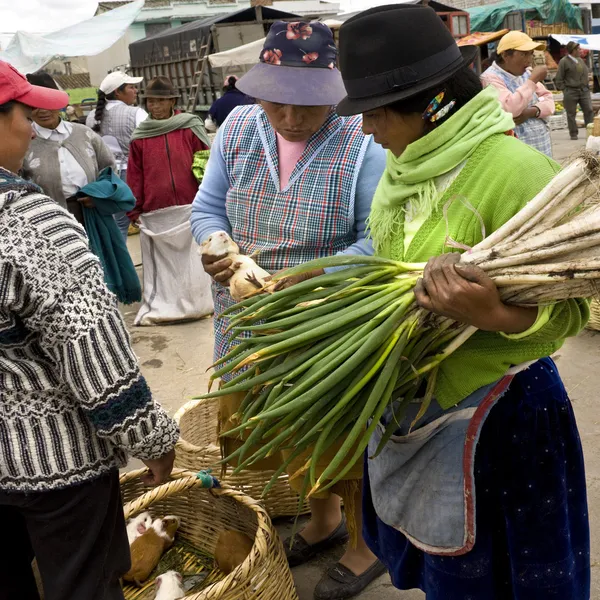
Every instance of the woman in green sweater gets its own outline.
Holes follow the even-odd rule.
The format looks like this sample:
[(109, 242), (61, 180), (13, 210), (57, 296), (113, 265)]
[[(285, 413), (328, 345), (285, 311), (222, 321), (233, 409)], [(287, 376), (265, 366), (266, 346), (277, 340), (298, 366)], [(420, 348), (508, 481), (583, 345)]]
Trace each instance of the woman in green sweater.
[(370, 10), (347, 21), (340, 30), (340, 65), (348, 95), (337, 108), (341, 115), (363, 113), (364, 131), (389, 150), (386, 169), (374, 198), (369, 223), (376, 254), (410, 262), (429, 262), (415, 295), (422, 307), (481, 329), (441, 366), (435, 386), (435, 400), (415, 431), (408, 431), (415, 414), (407, 415), (381, 453), (374, 458), (384, 427), (393, 417), (391, 409), (372, 438), (365, 463), (364, 536), (371, 549), (389, 568), (394, 585), (400, 589), (421, 588), (430, 600), (586, 600), (590, 594), (589, 531), (583, 458), (573, 410), (550, 355), (583, 327), (589, 315), (587, 301), (575, 299), (536, 309), (504, 305), (493, 282), (480, 269), (458, 266), (459, 250), (468, 250), (512, 217), (553, 178), (560, 166), (508, 134), (514, 126), (512, 117), (501, 109), (494, 87), (484, 90), (469, 66), (475, 55), (473, 49), (459, 47), (432, 8), (394, 5)]

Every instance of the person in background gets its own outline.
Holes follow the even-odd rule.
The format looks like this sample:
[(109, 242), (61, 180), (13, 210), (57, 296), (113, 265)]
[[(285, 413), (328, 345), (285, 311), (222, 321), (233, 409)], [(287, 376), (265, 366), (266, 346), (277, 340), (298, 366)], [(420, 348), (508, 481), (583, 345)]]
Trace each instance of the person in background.
[[(25, 176), (41, 187), (46, 194), (72, 213), (81, 225), (84, 225), (81, 205), (94, 206), (89, 198), (76, 198), (77, 192), (87, 184), (97, 180), (99, 174), (105, 167), (115, 167), (114, 157), (98, 134), (81, 124), (64, 121), (57, 110), (33, 109), (32, 114), (35, 137), (31, 142), (23, 166)], [(27, 74), (28, 81), (35, 85), (57, 90), (58, 87), (50, 75), (43, 73)]]
[(164, 77), (157, 77), (148, 84), (144, 97), (150, 118), (142, 122), (133, 133), (130, 148), (128, 164), (128, 183), (136, 199), (136, 206), (127, 216), (135, 222), (141, 214), (173, 206), (191, 204), (198, 190), (198, 182), (192, 171), (195, 156), (199, 153), (208, 151), (210, 143), (201, 119), (197, 116), (175, 110), (176, 100), (179, 96), (171, 81)]
[(31, 110), (57, 111), (68, 103), (67, 93), (32, 85), (8, 63), (0, 62), (0, 298), (0, 518), (7, 547), (0, 561), (0, 600), (39, 599), (31, 564), (36, 557), (46, 600), (124, 600), (119, 579), (130, 567), (130, 554), (119, 486), (119, 468), (126, 466), (128, 454), (142, 460), (150, 469), (143, 481), (152, 486), (167, 481), (172, 470), (178, 426), (154, 400), (140, 369), (114, 296), (107, 290), (99, 260), (89, 250), (86, 234), (74, 219), (36, 185), (18, 176), (32, 137)]
[[(259, 61), (238, 83), (239, 90), (260, 100), (258, 105), (236, 107), (217, 133), (205, 175), (192, 208), (192, 232), (199, 245), (220, 229), (227, 232), (245, 255), (257, 252), (257, 264), (272, 273), (313, 259), (337, 254), (364, 254), (372, 252), (366, 236), (366, 221), (372, 198), (384, 168), (385, 152), (363, 133), (361, 117), (341, 118), (333, 109), (344, 93), (339, 71), (335, 67), (338, 55), (330, 28), (318, 22), (273, 23)], [(315, 588), (315, 599), (330, 600), (354, 597), (385, 570), (366, 546), (361, 534), (361, 494), (362, 465), (357, 465), (332, 490), (310, 498), (311, 518), (302, 531), (284, 543), (290, 566), (301, 565), (331, 547), (343, 544), (350, 535), (353, 539), (338, 563), (331, 565)], [(232, 274), (231, 261), (222, 256), (202, 256), (206, 272), (214, 278), (213, 293), (215, 309), (215, 359), (220, 359), (233, 347), (227, 332), (228, 318), (217, 316), (234, 303), (226, 284)], [(220, 399), (220, 431), (229, 431), (244, 394), (231, 394)], [(298, 472), (311, 455), (310, 449), (285, 469), (292, 476)], [(283, 452), (256, 467), (277, 469), (288, 456)], [(235, 449), (240, 440), (222, 437), (226, 456)], [(290, 486), (300, 493), (303, 477), (291, 477)], [(318, 474), (329, 465), (326, 458), (317, 465)], [(340, 506), (340, 495), (344, 499), (348, 528)], [(291, 285), (308, 276), (289, 281)]]
[(534, 41), (524, 33), (519, 31), (511, 31), (500, 40), (497, 50), (497, 60), (480, 76), (484, 85), (491, 85), (498, 89), (501, 104), (505, 110), (513, 115), (516, 126), (514, 132), (519, 139), (548, 156), (552, 157), (552, 147), (549, 127), (545, 119), (555, 113), (555, 104), (551, 93), (543, 84), (548, 72), (546, 66), (536, 66), (531, 69), (534, 50), (545, 50), (545, 45)]
[(556, 88), (563, 91), (564, 96), (563, 103), (567, 116), (569, 132), (572, 140), (578, 140), (578, 128), (576, 120), (577, 108), (578, 103), (582, 109), (586, 126), (594, 121), (594, 116), (589, 85), (589, 71), (587, 66), (580, 56), (580, 45), (572, 41), (566, 45), (567, 55), (560, 60), (555, 80)]
[[(98, 102), (95, 112), (89, 114), (86, 121), (86, 125), (102, 136), (109, 136), (116, 139), (123, 155), (116, 158), (127, 165), (131, 137), (135, 128), (149, 116), (144, 109), (135, 106), (138, 94), (137, 85), (143, 81), (143, 77), (131, 77), (121, 71), (114, 71), (105, 77), (98, 90)], [(130, 222), (125, 212), (121, 212), (115, 215), (115, 220), (126, 241)], [(122, 180), (127, 181), (127, 171), (124, 167), (119, 174)]]
[(228, 75), (225, 79), (224, 92), (223, 96), (215, 101), (212, 105), (209, 111), (209, 117), (216, 127), (220, 127), (231, 112), (236, 106), (255, 104), (254, 99), (248, 96), (238, 89), (236, 85), (238, 77), (234, 75)]

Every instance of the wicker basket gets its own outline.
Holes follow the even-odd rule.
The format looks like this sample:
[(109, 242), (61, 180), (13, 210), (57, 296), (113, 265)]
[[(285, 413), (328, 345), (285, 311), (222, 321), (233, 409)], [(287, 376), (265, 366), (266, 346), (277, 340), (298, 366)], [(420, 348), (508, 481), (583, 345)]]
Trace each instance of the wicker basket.
[(260, 504), (238, 491), (225, 486), (219, 489), (204, 489), (195, 474), (184, 470), (174, 470), (170, 482), (149, 491), (138, 478), (145, 470), (141, 470), (121, 475), (121, 490), (125, 503), (124, 509), (126, 520), (147, 509), (157, 515), (173, 514), (181, 518), (181, 523), (178, 534), (185, 541), (198, 549), (212, 554), (221, 531), (228, 529), (239, 530), (255, 540), (247, 559), (227, 576), (198, 593), (186, 596), (186, 600), (298, 600), (290, 570), (285, 555), (282, 543), (267, 514)]
[(592, 299), (590, 306), (590, 319), (587, 325), (587, 328), (596, 331), (600, 331), (600, 300)]
[[(181, 431), (181, 436), (176, 448), (175, 466), (184, 469), (188, 469), (195, 472), (216, 467), (221, 457), (217, 434), (219, 401), (215, 400), (194, 400), (185, 404), (175, 415)], [(287, 474), (282, 474), (266, 496), (261, 501), (272, 518), (283, 516), (294, 516), (298, 514), (298, 496), (289, 486)], [(231, 468), (220, 478), (226, 484), (255, 499), (260, 499), (264, 488), (275, 473), (271, 470), (246, 470), (236, 475), (231, 474)], [(302, 507), (300, 514), (311, 512), (306, 502)]]

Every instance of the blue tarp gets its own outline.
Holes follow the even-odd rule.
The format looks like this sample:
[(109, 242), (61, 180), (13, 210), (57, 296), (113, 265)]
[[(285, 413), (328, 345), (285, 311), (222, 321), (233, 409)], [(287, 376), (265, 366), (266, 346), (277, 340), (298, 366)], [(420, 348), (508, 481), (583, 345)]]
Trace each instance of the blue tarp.
[(579, 8), (571, 4), (566, 0), (505, 0), (498, 3), (467, 9), (470, 15), (472, 31), (491, 32), (501, 29), (504, 20), (508, 13), (519, 11), (526, 11), (526, 19), (541, 20), (544, 24), (566, 23), (570, 28), (583, 30), (581, 12)]

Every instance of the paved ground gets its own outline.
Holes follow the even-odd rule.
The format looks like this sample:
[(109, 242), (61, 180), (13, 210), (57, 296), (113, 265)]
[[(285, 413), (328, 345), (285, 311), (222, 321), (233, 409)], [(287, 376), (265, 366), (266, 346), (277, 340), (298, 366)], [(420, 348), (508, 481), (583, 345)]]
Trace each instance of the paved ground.
[(562, 163), (566, 161), (580, 150), (585, 147), (586, 141), (586, 134), (584, 129), (580, 129), (579, 134), (579, 140), (573, 142), (570, 138), (568, 130), (553, 131), (552, 135), (553, 155), (555, 160)]
[[(205, 372), (211, 361), (213, 339), (211, 319), (188, 324), (149, 328), (133, 328), (132, 323), (137, 307), (125, 308), (124, 313), (132, 334), (132, 340), (146, 376), (156, 396), (172, 414), (192, 396), (205, 391), (208, 377)], [(586, 459), (592, 538), (592, 600), (600, 600), (600, 412), (597, 399), (600, 380), (600, 335), (586, 331), (577, 338), (568, 341), (556, 357), (574, 405), (582, 437)], [(294, 574), (301, 600), (312, 600), (312, 591), (326, 565), (333, 559), (333, 555), (295, 569)], [(400, 592), (392, 587), (386, 575), (359, 596), (359, 600), (423, 600), (424, 595), (418, 591)], [(566, 131), (553, 133), (555, 159), (562, 162), (585, 145), (585, 141), (571, 142)], [(138, 238), (130, 238), (130, 248), (136, 264), (140, 262)], [(284, 536), (290, 527), (288, 523), (278, 523), (280, 531)]]

